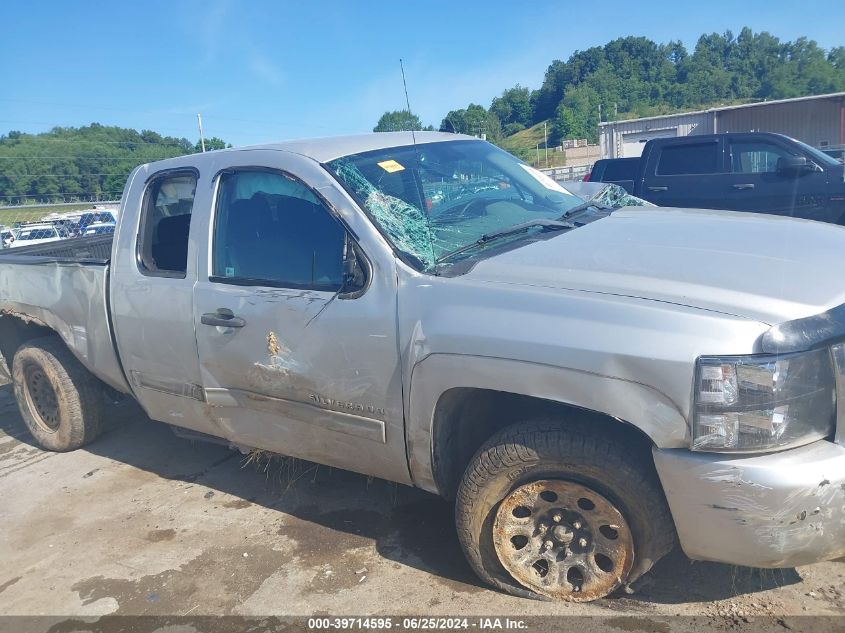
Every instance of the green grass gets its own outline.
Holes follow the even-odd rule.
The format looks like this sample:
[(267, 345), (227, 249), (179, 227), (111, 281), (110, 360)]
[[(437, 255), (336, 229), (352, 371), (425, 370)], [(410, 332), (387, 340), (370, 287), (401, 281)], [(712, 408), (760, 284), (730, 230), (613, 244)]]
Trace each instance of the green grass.
[(37, 210), (16, 210), (0, 210), (0, 225), (7, 226), (12, 226), (15, 222), (22, 221), (28, 221), (37, 220), (50, 212), (39, 209)]
[(7, 226), (12, 226), (14, 222), (38, 220), (51, 213), (61, 213), (89, 209), (93, 207), (95, 203), (82, 203), (77, 205), (57, 206), (41, 206), (30, 208), (23, 206), (12, 209), (0, 209), (0, 225)]
[[(546, 156), (544, 146), (544, 135), (543, 124), (542, 122), (504, 138), (501, 142), (502, 148), (535, 166), (546, 167)], [(561, 152), (554, 152), (550, 146), (548, 155), (549, 161), (548, 166), (552, 167), (565, 165), (565, 155)], [(537, 157), (537, 148), (538, 142), (540, 147), (538, 164)]]

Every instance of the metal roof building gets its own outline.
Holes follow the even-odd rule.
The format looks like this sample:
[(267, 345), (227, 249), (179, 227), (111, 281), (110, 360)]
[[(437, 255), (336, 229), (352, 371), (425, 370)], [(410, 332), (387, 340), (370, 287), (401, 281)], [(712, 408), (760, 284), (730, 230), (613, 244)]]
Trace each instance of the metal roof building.
[(845, 145), (845, 92), (723, 107), (678, 114), (602, 123), (599, 128), (601, 158), (637, 157), (641, 154), (644, 143), (653, 138), (732, 132), (764, 131), (782, 133), (816, 147), (822, 148)]

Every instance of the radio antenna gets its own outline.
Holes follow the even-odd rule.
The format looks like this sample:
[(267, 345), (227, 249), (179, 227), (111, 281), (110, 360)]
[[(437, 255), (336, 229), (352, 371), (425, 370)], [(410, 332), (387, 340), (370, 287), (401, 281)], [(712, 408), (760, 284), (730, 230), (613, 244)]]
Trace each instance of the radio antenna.
[[(431, 248), (432, 266), (436, 266), (437, 262), (434, 246), (433, 233), (431, 227), (431, 219), (429, 213), (422, 210), (426, 209), (423, 199), (422, 189), (421, 184), (418, 188), (418, 192), (420, 203), (420, 210), (425, 214), (425, 226), (427, 230), (429, 240), (429, 244)], [(403, 60), (400, 58), (400, 66), (405, 94), (408, 115), (410, 120), (412, 114), (411, 111), (405, 76)], [(420, 165), (420, 158), (419, 151), (416, 145), (415, 132), (411, 124), (412, 141), (418, 165)], [(419, 183), (419, 175), (415, 178)], [(438, 274), (435, 270), (434, 274)]]
[[(408, 93), (407, 86), (404, 69), (403, 61), (400, 57), (400, 66), (402, 77), (404, 90), (406, 99), (406, 103), (409, 120), (410, 121), (412, 115), (410, 106)], [(414, 146), (415, 144), (415, 134), (413, 129), (413, 125), (411, 125), (412, 139)]]

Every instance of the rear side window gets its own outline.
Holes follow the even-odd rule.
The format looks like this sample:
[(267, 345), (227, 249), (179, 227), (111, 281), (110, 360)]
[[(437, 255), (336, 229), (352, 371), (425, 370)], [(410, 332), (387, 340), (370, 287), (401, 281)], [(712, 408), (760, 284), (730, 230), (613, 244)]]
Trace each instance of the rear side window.
[(346, 236), (345, 230), (312, 191), (299, 181), (279, 173), (256, 170), (244, 170), (222, 175), (219, 189), (214, 232), (212, 280), (221, 282), (336, 291), (342, 286), (343, 264)]
[(196, 174), (176, 174), (159, 177), (150, 183), (145, 200), (139, 240), (139, 258), (142, 271), (146, 274), (158, 274), (166, 276), (185, 276), (187, 267), (187, 258), (190, 222), (196, 187)]
[(604, 174), (602, 178), (605, 181), (618, 181), (631, 180), (635, 179), (637, 169), (639, 160), (619, 160), (611, 161), (606, 165)]
[(666, 145), (661, 150), (657, 170), (657, 175), (689, 175), (712, 174), (718, 172), (718, 144), (714, 142), (702, 143)]

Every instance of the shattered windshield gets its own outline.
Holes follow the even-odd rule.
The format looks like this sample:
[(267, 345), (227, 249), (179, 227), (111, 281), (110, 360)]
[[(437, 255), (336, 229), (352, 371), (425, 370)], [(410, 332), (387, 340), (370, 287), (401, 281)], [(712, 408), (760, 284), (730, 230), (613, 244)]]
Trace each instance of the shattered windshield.
[(615, 209), (630, 206), (648, 206), (650, 207), (657, 206), (652, 203), (641, 198), (631, 195), (622, 187), (616, 184), (608, 183), (608, 185), (599, 192), (592, 200), (602, 205)]
[(329, 163), (337, 178), (351, 190), (363, 204), (371, 218), (399, 251), (419, 262), (423, 270), (431, 270), (445, 256), (479, 240), (483, 236), (530, 221), (556, 219), (583, 201), (540, 172), (487, 142), (462, 140), (431, 143), (391, 148), (342, 157)]

